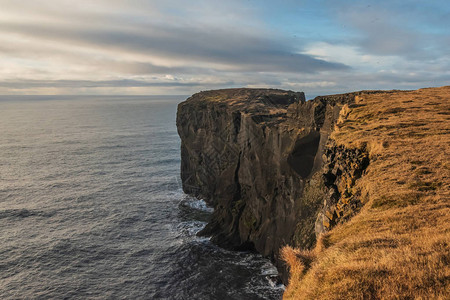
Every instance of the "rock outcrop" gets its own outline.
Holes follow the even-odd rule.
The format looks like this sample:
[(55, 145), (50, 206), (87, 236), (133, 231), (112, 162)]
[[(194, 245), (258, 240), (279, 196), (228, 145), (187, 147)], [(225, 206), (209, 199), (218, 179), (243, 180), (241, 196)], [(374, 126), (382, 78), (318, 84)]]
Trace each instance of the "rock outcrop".
[(315, 244), (316, 234), (329, 230), (336, 224), (351, 217), (362, 205), (357, 191), (352, 188), (355, 182), (363, 173), (369, 162), (365, 149), (347, 149), (335, 146), (329, 139), (344, 105), (353, 105), (355, 96), (365, 92), (319, 97), (306, 102), (303, 93), (270, 89), (229, 89), (197, 93), (178, 105), (177, 124), (178, 132), (181, 138), (181, 175), (184, 192), (203, 199), (214, 208), (212, 219), (200, 234), (211, 236), (212, 241), (223, 247), (239, 250), (255, 250), (278, 262), (278, 251), (283, 245), (290, 244), (296, 247), (310, 248)]
[(369, 164), (369, 160), (368, 153), (363, 149), (348, 149), (342, 146), (336, 146), (334, 142), (330, 140), (324, 153), (325, 163), (322, 173), (324, 184), (328, 191), (324, 201), (323, 206), (316, 219), (315, 230), (316, 236), (326, 232), (339, 223), (345, 222), (358, 212), (362, 206), (360, 191), (355, 188), (355, 183), (362, 175)]

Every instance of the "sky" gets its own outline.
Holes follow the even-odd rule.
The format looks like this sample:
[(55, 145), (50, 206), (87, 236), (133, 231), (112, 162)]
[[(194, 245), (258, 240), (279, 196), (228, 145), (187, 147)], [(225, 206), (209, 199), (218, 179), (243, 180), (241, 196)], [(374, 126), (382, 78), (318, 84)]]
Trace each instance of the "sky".
[(208, 0), (160, 0), (0, 0), (0, 94), (56, 94), (187, 95), (203, 90), (238, 87), (267, 87), (303, 91), (308, 95), (332, 94), (367, 89), (413, 89), (450, 84), (450, 2), (435, 0), (324, 1)]

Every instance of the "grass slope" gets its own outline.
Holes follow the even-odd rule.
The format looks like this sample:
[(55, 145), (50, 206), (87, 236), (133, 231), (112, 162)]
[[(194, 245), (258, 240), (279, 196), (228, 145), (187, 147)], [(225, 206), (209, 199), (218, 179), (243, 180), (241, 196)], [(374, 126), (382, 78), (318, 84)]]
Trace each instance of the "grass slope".
[(283, 299), (450, 299), (450, 104), (450, 87), (424, 89), (408, 92), (394, 92), (357, 96), (355, 104), (344, 108), (332, 137), (336, 142), (350, 148), (365, 148), (369, 151), (371, 162), (365, 175), (357, 181), (356, 187), (361, 193), (364, 206), (360, 213), (348, 222), (338, 226), (318, 239), (315, 250), (307, 251), (285, 247), (281, 252), (290, 267), (291, 278)]

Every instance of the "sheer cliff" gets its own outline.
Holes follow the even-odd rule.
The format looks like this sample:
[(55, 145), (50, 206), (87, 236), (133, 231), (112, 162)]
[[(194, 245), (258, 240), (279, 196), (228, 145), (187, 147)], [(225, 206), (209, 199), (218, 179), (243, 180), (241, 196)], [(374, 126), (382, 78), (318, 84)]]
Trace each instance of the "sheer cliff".
[[(448, 286), (450, 244), (448, 150), (449, 141), (448, 118), (450, 89), (445, 87), (407, 92), (393, 91), (366, 91), (319, 97), (306, 102), (303, 93), (270, 89), (234, 89), (200, 92), (179, 104), (177, 119), (178, 132), (181, 138), (181, 174), (184, 192), (203, 199), (214, 208), (212, 219), (200, 234), (211, 236), (212, 241), (225, 248), (255, 250), (273, 259), (287, 283), (288, 274), (284, 268), (286, 260), (290, 270), (290, 279), (285, 298), (326, 299), (332, 297), (339, 299), (378, 299), (400, 295), (414, 299), (414, 289), (422, 297), (440, 298)], [(420, 235), (428, 236), (425, 242)]]
[[(178, 132), (181, 138), (181, 175), (184, 191), (206, 201), (215, 208), (212, 219), (200, 234), (211, 236), (214, 243), (227, 248), (255, 250), (278, 261), (280, 247), (289, 244), (304, 248), (312, 248), (317, 233), (326, 231), (337, 222), (345, 210), (335, 208), (341, 193), (348, 193), (347, 189), (340, 191), (336, 183), (336, 176), (344, 172), (353, 172), (352, 166), (345, 166), (346, 160), (336, 164), (333, 160), (336, 155), (361, 161), (356, 172), (362, 172), (369, 162), (362, 150), (355, 154), (348, 150), (332, 146), (328, 141), (342, 107), (353, 102), (357, 93), (319, 97), (306, 103), (303, 93), (269, 89), (230, 89), (202, 92), (194, 95), (179, 105), (177, 119)], [(323, 169), (325, 162), (331, 166), (325, 175)], [(359, 203), (355, 200), (350, 204), (357, 208)], [(355, 210), (346, 210), (347, 217)]]

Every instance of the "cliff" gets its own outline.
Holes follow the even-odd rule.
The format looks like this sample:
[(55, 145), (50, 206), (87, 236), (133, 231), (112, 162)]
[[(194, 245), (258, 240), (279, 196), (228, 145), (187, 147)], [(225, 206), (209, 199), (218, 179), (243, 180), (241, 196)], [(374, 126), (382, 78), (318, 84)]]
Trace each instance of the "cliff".
[[(285, 296), (294, 298), (315, 286), (304, 285), (304, 279), (313, 270), (317, 271), (312, 278), (319, 278), (324, 270), (312, 268), (321, 262), (323, 268), (327, 263), (325, 253), (335, 245), (334, 233), (351, 224), (373, 206), (377, 209), (389, 207), (388, 196), (379, 196), (379, 191), (367, 182), (368, 178), (378, 183), (378, 178), (368, 176), (374, 165), (378, 166), (381, 153), (390, 147), (389, 141), (379, 138), (388, 129), (395, 135), (395, 125), (385, 121), (406, 111), (401, 105), (395, 106), (396, 101), (383, 104), (392, 111), (386, 115), (376, 110), (385, 99), (395, 99), (394, 95), (405, 95), (409, 92), (396, 92), (365, 91), (338, 95), (318, 97), (311, 101), (305, 101), (303, 93), (269, 89), (231, 89), (203, 92), (194, 95), (178, 106), (177, 125), (181, 141), (181, 174), (184, 192), (206, 200), (215, 209), (211, 221), (200, 234), (211, 236), (212, 241), (225, 248), (255, 250), (274, 260), (287, 282), (287, 274), (283, 269), (284, 264), (280, 259), (280, 248), (289, 245), (298, 249), (284, 248), (282, 255), (288, 261), (291, 271), (291, 282)], [(409, 95), (405, 106), (418, 107), (421, 97)], [(425, 187), (432, 186), (434, 191), (441, 190), (445, 185), (424, 181)], [(401, 131), (417, 123), (398, 121)], [(428, 107), (442, 113), (446, 109), (437, 103)], [(310, 299), (321, 299), (319, 291), (315, 289)], [(385, 171), (389, 173), (389, 164), (384, 164)], [(367, 228), (363, 220), (360, 228)], [(447, 120), (449, 115), (438, 115)], [(379, 99), (374, 103), (366, 99)], [(310, 281), (319, 286), (324, 283)], [(352, 238), (351, 234), (340, 239)]]
[(234, 89), (204, 92), (192, 96), (178, 107), (177, 125), (181, 141), (181, 154), (182, 158), (181, 173), (184, 191), (204, 199), (215, 208), (211, 221), (200, 234), (212, 235), (212, 241), (224, 247), (235, 249), (255, 249), (265, 255), (271, 255), (292, 236), (299, 209), (295, 199), (300, 197), (304, 183), (300, 174), (289, 166), (289, 155), (294, 151), (295, 145), (303, 140), (312, 145), (308, 151), (307, 170), (301, 174), (306, 177), (312, 168), (318, 141), (317, 136), (286, 123), (287, 108), (292, 104), (305, 103), (304, 94), (274, 90)]
[[(223, 247), (239, 250), (255, 250), (278, 261), (278, 251), (285, 243), (304, 248), (311, 248), (314, 244), (316, 233), (325, 231), (338, 221), (334, 209), (339, 192), (331, 176), (322, 176), (323, 162), (340, 149), (326, 147), (328, 138), (344, 104), (352, 103), (356, 93), (317, 98), (313, 101), (305, 102), (304, 94), (270, 89), (231, 89), (202, 92), (194, 95), (179, 105), (177, 119), (178, 132), (181, 138), (181, 175), (184, 191), (206, 201), (215, 208), (212, 220), (200, 234), (212, 236), (212, 241)], [(362, 169), (368, 163), (365, 159)], [(315, 225), (318, 214), (320, 220)]]

